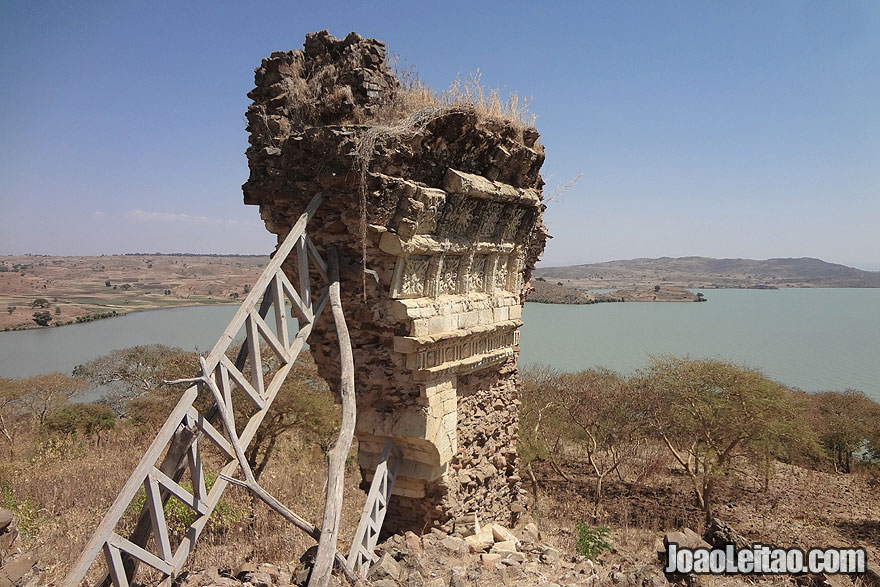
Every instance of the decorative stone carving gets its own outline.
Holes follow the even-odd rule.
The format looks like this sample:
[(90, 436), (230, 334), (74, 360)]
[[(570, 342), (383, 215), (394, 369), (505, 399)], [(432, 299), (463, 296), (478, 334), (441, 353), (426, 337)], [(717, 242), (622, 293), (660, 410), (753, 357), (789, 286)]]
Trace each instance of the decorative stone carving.
[(499, 230), (499, 221), (504, 208), (504, 204), (496, 202), (489, 202), (485, 204), (480, 231), (480, 237), (486, 236), (491, 237)]
[(484, 255), (474, 255), (471, 265), (466, 277), (466, 280), (468, 292), (484, 292), (486, 281), (486, 267), (487, 257)]
[(442, 190), (419, 187), (417, 190), (417, 201), (422, 205), (417, 215), (416, 222), (417, 227), (416, 232), (420, 234), (429, 234), (435, 232), (442, 207), (445, 203), (446, 195)]
[(460, 257), (456, 256), (445, 256), (442, 261), (442, 267), (440, 275), (440, 279), (439, 294), (454, 294), (458, 292), (458, 281), (460, 261)]
[[(484, 358), (498, 350), (505, 349), (511, 349), (518, 344), (518, 333), (513, 326), (508, 329), (500, 330), (495, 330), (489, 333), (469, 336), (462, 340), (453, 340), (435, 345), (418, 353), (418, 361), (414, 368), (420, 370), (430, 370), (439, 367), (457, 367), (464, 366), (473, 370), (471, 365), (466, 364), (468, 360), (475, 357)], [(476, 365), (476, 360), (470, 362)], [(481, 366), (487, 363), (482, 361)]]
[(508, 212), (507, 216), (501, 225), (501, 240), (509, 240), (514, 238), (519, 230), (522, 221), (526, 214), (526, 210), (524, 208), (517, 206), (508, 206), (507, 212)]
[(429, 264), (429, 260), (427, 257), (415, 256), (403, 259), (403, 270), (400, 282), (399, 296), (404, 297), (416, 297), (424, 295), (426, 291), (427, 276)]
[(496, 290), (508, 290), (508, 258), (505, 256), (499, 256), (496, 260), (496, 264), (494, 274), (494, 285)]
[(471, 235), (473, 225), (476, 224), (475, 217), (478, 210), (478, 200), (462, 196), (453, 196), (446, 199), (446, 207), (443, 222), (443, 228), (440, 236), (465, 237)]

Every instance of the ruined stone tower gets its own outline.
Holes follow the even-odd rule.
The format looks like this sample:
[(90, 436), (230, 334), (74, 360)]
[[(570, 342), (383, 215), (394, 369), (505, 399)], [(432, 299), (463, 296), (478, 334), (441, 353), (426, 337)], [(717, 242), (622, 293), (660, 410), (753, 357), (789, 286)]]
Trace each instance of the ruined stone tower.
[[(543, 149), (534, 128), (499, 118), (470, 105), (433, 106), (407, 111), (408, 96), (386, 63), (384, 43), (352, 34), (340, 40), (325, 32), (307, 35), (304, 51), (275, 52), (257, 68), (248, 113), (250, 177), (243, 187), (245, 203), (258, 206), (268, 229), (283, 238), (314, 195), (321, 192), (325, 198), (315, 217), (313, 239), (318, 247), (336, 246), (341, 260), (343, 303), (354, 346), (358, 411), (356, 432), (361, 470), (368, 481), (388, 436), (404, 455), (385, 528), (422, 530), (471, 511), (504, 522), (521, 509), (523, 492), (517, 470), (517, 347), (522, 305), (530, 274), (548, 236), (541, 221)], [(309, 342), (322, 375), (334, 387), (338, 381), (338, 347), (329, 317), (317, 323)]]

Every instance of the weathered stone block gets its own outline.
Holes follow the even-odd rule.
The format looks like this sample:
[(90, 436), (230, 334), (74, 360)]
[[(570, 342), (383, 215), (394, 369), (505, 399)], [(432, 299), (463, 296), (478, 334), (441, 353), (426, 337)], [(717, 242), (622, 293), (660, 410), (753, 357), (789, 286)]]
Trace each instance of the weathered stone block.
[(377, 562), (371, 565), (368, 578), (372, 581), (387, 579), (396, 581), (401, 577), (402, 569), (395, 559), (388, 553), (384, 553)]

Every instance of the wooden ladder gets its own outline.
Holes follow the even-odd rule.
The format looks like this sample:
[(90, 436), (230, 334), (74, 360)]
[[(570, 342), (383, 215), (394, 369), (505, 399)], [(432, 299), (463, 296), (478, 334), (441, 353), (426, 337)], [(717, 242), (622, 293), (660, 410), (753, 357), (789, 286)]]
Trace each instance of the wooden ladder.
[[(167, 586), (180, 572), (228, 484), (245, 485), (280, 514), (319, 541), (319, 552), (309, 585), (327, 585), (334, 559), (349, 579), (364, 568), (364, 563), (350, 565), (336, 550), (344, 462), (352, 441), (355, 417), (353, 361), (349, 337), (339, 298), (338, 266), (335, 251), (330, 248), (326, 262), (307, 235), (306, 228), (323, 199), (321, 194), (315, 195), (241, 305), (210, 354), (200, 358), (200, 370), (196, 378), (168, 383), (190, 383), (116, 498), (66, 578), (64, 586), (79, 587), (98, 556), (103, 552), (108, 571), (95, 585), (129, 587), (141, 562), (165, 576), (161, 584)], [(257, 485), (244, 455), (318, 319), (329, 302), (332, 309), (341, 351), (343, 422), (339, 437), (329, 456), (327, 500), (323, 524), (320, 529), (296, 515)], [(365, 562), (368, 569), (394, 479), (394, 473), (376, 473), (364, 511), (370, 510), (369, 537), (353, 560)], [(172, 548), (163, 506), (172, 497), (182, 502), (196, 514), (176, 548)], [(203, 442), (211, 442), (227, 460), (212, 487), (207, 490), (202, 462)], [(143, 488), (146, 498), (133, 532), (126, 538), (117, 532), (118, 523)], [(254, 411), (240, 431), (236, 429), (233, 411), (233, 396), (251, 403)], [(264, 362), (261, 356), (261, 340), (277, 357), (279, 366), (269, 380), (264, 380)], [(214, 402), (203, 414), (194, 405), (200, 391), (208, 390)], [(298, 283), (292, 284), (281, 266), (294, 254)], [(227, 356), (228, 350), (242, 330), (246, 337), (234, 362)], [(289, 302), (297, 321), (297, 332), (290, 331), (286, 307)], [(322, 277), (327, 283), (313, 292), (310, 269)], [(190, 476), (192, 492), (180, 485), (185, 473)], [(245, 364), (250, 363), (249, 377), (243, 373)], [(275, 329), (270, 328), (265, 319), (271, 316)], [(152, 550), (147, 549), (150, 537), (154, 537)], [(240, 470), (245, 480), (233, 477)]]
[[(347, 562), (348, 568), (366, 578), (370, 566), (375, 560), (375, 549), (384, 520), (401, 458), (395, 452), (392, 440), (388, 438), (386, 442), (372, 481), (365, 505), (351, 548)], [(390, 466), (389, 459), (393, 459)]]

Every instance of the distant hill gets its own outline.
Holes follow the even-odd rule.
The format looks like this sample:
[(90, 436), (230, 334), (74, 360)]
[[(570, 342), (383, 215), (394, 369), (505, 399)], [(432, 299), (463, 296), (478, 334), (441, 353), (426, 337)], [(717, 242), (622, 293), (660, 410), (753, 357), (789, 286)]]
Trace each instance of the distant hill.
[(865, 271), (813, 258), (777, 258), (765, 260), (737, 259), (718, 259), (703, 257), (685, 257), (679, 258), (663, 257), (654, 259), (646, 258), (611, 261), (602, 263), (554, 267), (542, 267), (535, 270), (533, 276), (583, 289), (611, 289), (664, 284), (690, 288), (749, 288), (772, 287), (880, 287), (880, 272)]

